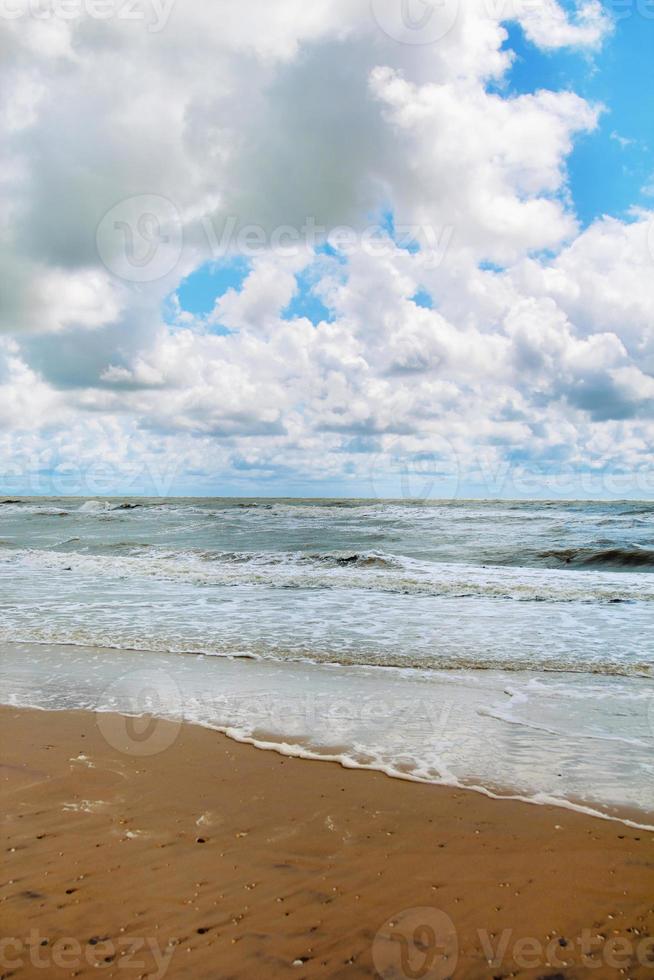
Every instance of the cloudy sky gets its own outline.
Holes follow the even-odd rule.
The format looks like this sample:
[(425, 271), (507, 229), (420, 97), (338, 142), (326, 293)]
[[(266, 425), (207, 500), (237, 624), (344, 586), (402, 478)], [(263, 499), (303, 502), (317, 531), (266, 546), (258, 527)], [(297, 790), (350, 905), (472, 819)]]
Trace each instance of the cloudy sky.
[(0, 492), (361, 495), (366, 496), (651, 497), (654, 493), (654, 59), (654, 7), (643, 0), (561, 2), (542, 0), (171, 0), (0, 0)]

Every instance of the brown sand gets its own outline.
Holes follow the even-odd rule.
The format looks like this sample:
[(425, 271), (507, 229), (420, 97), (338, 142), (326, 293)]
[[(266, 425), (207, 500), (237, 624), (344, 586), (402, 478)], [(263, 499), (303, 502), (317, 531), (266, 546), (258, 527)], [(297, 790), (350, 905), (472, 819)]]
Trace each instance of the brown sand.
[(0, 710), (5, 856), (1, 892), (0, 977), (98, 976), (175, 978), (382, 977), (386, 980), (498, 977), (654, 977), (654, 847), (654, 834), (563, 810), (488, 799), (478, 794), (391, 780), (378, 773), (348, 771), (334, 764), (296, 760), (235, 743), (216, 733), (185, 725), (178, 732), (159, 722), (158, 736), (174, 743), (151, 757), (119, 751), (123, 731), (133, 751), (125, 719), (104, 715), (102, 735), (93, 714)]

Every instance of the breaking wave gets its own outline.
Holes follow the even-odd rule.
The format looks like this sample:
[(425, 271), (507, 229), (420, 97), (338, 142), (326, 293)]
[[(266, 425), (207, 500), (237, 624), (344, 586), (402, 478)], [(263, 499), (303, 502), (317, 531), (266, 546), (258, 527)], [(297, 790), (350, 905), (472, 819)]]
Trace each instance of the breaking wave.
[(430, 562), (375, 552), (215, 552), (190, 549), (184, 552), (129, 542), (117, 542), (105, 545), (104, 552), (91, 554), (69, 549), (74, 542), (69, 540), (49, 550), (0, 549), (0, 561), (26, 570), (74, 573), (82, 580), (103, 578), (107, 581), (130, 578), (136, 582), (148, 579), (202, 586), (263, 586), (274, 589), (335, 590), (353, 590), (421, 596), (478, 597), (534, 602), (632, 603), (654, 601), (654, 579), (639, 574), (571, 571), (563, 576), (555, 570)]
[(616, 568), (629, 568), (654, 569), (654, 550), (641, 547), (632, 548), (624, 547), (611, 547), (613, 548), (595, 549), (587, 548), (552, 550), (541, 552), (541, 557), (556, 559), (562, 564), (567, 565), (589, 567)]

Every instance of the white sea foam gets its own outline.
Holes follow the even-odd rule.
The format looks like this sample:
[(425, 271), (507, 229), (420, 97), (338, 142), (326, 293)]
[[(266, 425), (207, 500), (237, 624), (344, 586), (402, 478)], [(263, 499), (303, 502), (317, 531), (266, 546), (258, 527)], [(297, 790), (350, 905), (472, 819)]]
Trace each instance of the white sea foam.
[[(211, 658), (114, 651), (9, 645), (1, 650), (4, 664), (0, 701), (51, 709), (76, 708), (137, 714), (145, 710), (165, 718), (185, 720), (224, 732), (229, 737), (282, 753), (310, 759), (331, 759), (349, 767), (378, 770), (397, 778), (472, 789), (492, 796), (551, 804), (609, 818), (621, 817), (642, 828), (651, 828), (654, 805), (652, 753), (654, 733), (650, 727), (647, 698), (654, 700), (654, 682), (600, 677), (510, 675), (500, 672), (446, 674), (413, 670), (388, 672), (356, 668), (304, 667), (279, 663), (245, 663)], [(517, 726), (512, 715), (528, 706), (530, 725)], [(597, 731), (600, 704), (604, 730)]]
[[(652, 811), (653, 761), (654, 581), (652, 559), (654, 508), (651, 504), (354, 501), (114, 500), (60, 498), (0, 503), (0, 639), (38, 642), (17, 655), (13, 644), (2, 650), (4, 700), (46, 707), (121, 708), (100, 699), (117, 672), (130, 673), (130, 664), (161, 665), (183, 692), (184, 718), (299, 755), (335, 755), (343, 764), (377, 768), (394, 775), (574, 805), (581, 799), (591, 808), (634, 807)], [(444, 696), (453, 713), (449, 725), (442, 711)]]
[[(568, 571), (563, 574), (546, 569), (481, 566), (441, 562), (436, 564), (394, 554), (333, 552), (318, 554), (299, 552), (207, 552), (178, 551), (127, 542), (112, 544), (113, 551), (128, 550), (133, 554), (104, 554), (64, 553), (36, 549), (22, 550), (0, 549), (0, 560), (11, 566), (21, 565), (54, 573), (69, 570), (80, 576), (130, 576), (135, 580), (153, 578), (171, 582), (179, 581), (199, 586), (207, 585), (224, 586), (261, 585), (272, 588), (319, 589), (357, 589), (404, 594), (459, 597), (485, 597), (534, 602), (654, 602), (654, 576), (625, 573)], [(58, 548), (79, 538), (55, 544)]]

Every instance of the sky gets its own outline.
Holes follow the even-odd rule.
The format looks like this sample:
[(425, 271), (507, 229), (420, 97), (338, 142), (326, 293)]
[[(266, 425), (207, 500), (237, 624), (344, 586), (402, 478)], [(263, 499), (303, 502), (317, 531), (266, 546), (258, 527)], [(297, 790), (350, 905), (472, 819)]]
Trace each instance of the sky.
[(647, 0), (339, 0), (133, 0), (0, 0), (0, 496), (13, 494), (575, 498), (651, 498), (654, 494), (654, 2)]

